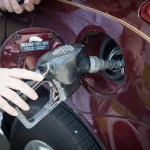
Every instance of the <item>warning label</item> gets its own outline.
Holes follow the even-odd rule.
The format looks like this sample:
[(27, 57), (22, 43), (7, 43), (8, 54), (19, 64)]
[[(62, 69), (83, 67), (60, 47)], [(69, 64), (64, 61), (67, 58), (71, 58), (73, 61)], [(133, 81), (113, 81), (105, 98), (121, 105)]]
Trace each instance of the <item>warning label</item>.
[(40, 42), (35, 42), (21, 43), (21, 51), (23, 52), (27, 52), (39, 50), (44, 50), (49, 49), (49, 41), (44, 41)]

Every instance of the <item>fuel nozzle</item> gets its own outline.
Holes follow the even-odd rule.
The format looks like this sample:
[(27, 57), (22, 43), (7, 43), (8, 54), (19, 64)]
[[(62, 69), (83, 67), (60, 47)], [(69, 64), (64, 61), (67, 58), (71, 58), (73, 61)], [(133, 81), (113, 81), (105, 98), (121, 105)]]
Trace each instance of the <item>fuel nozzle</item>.
[[(41, 73), (44, 77), (44, 80), (48, 82), (50, 87), (52, 96), (50, 96), (50, 100), (33, 116), (29, 119), (22, 113), (18, 107), (16, 107), (16, 109), (18, 113), (18, 119), (23, 123), (26, 128), (31, 128), (34, 126), (51, 111), (63, 101), (64, 101), (74, 93), (80, 86), (80, 82), (79, 77), (83, 75), (81, 74), (88, 73), (95, 73), (101, 70), (112, 69), (119, 69), (123, 66), (123, 62), (119, 61), (107, 60), (99, 59), (98, 57), (94, 56), (85, 56), (83, 52), (84, 46), (80, 44), (74, 44), (70, 45), (65, 45), (58, 47), (52, 51), (49, 52), (44, 55), (39, 59), (36, 67), (34, 71)], [(35, 81), (28, 81), (27, 84), (34, 89), (35, 89), (40, 86), (43, 81), (39, 82)], [(23, 94), (19, 91), (18, 95), (23, 99), (26, 100), (27, 96)]]
[(95, 73), (99, 71), (108, 69), (111, 70), (118, 70), (124, 66), (124, 65), (123, 61), (108, 60), (104, 60), (99, 58), (96, 56), (85, 56), (83, 52), (84, 52), (84, 46), (80, 44), (68, 44), (58, 47), (52, 51), (49, 52), (42, 56), (39, 60), (37, 66), (38, 70), (40, 70), (40, 72), (43, 72), (48, 80), (50, 80), (54, 79), (60, 82), (61, 83), (69, 85), (75, 82), (77, 78), (83, 74), (84, 73)]
[[(120, 70), (124, 65), (124, 64), (123, 60), (106, 60), (99, 58), (96, 56), (88, 56), (88, 57), (81, 60), (81, 62), (79, 62), (79, 67), (83, 69), (81, 70), (85, 70), (89, 73), (96, 73), (100, 71), (107, 70), (107, 69), (110, 70)], [(89, 68), (88, 70), (84, 68)], [(86, 61), (86, 63), (84, 62), (82, 61)]]

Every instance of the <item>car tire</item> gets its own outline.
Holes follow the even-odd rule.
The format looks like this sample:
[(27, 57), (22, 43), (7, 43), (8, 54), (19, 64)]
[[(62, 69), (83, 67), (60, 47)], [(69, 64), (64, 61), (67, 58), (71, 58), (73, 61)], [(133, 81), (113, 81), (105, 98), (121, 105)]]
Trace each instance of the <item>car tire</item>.
[[(41, 150), (99, 150), (101, 149), (96, 141), (91, 135), (90, 133), (75, 116), (62, 105), (59, 105), (50, 113), (34, 127), (30, 129), (26, 129), (20, 122), (17, 118), (15, 120), (12, 127), (10, 141), (10, 150), (40, 150), (41, 146), (43, 149)], [(36, 109), (38, 108), (36, 107), (32, 107)]]

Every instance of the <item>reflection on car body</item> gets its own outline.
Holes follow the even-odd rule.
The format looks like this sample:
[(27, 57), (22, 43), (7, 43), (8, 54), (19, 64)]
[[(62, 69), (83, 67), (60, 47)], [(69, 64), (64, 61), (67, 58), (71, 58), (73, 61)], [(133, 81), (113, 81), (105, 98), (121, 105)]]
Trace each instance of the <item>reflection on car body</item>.
[[(149, 91), (150, 83), (149, 77), (150, 61), (150, 27), (149, 23), (141, 18), (140, 10), (147, 2), (143, 0), (128, 0), (124, 1), (118, 0), (101, 1), (95, 0), (70, 0), (52, 0), (51, 2), (47, 0), (43, 0), (41, 4), (30, 14), (26, 12), (21, 15), (7, 14), (7, 36), (23, 28), (32, 27), (36, 27), (45, 28), (51, 30), (55, 33), (62, 39), (64, 43), (80, 43), (85, 45), (85, 54), (91, 56), (97, 56), (104, 59), (109, 59), (112, 52), (115, 52), (111, 58), (119, 60), (123, 59), (125, 63), (124, 74), (116, 71), (102, 71), (95, 74), (86, 74), (80, 78), (81, 86), (64, 104), (62, 104), (45, 118), (34, 128), (30, 130), (25, 129), (15, 118), (10, 121), (8, 114), (4, 114), (3, 125), (3, 129), (5, 133), (10, 140), (11, 150), (21, 150), (29, 147), (35, 143), (42, 147), (41, 141), (46, 143), (47, 147), (54, 149), (80, 149), (84, 150), (91, 149), (109, 149), (118, 150), (131, 149), (142, 150), (140, 149), (148, 150), (150, 146), (150, 109), (149, 105), (150, 89)], [(29, 69), (33, 68), (37, 60), (35, 56), (30, 55), (26, 58), (25, 65)], [(42, 94), (43, 90), (41, 92), (42, 100), (46, 99), (47, 93)], [(33, 108), (38, 109), (38, 102)], [(15, 146), (18, 141), (20, 144), (17, 148)], [(3, 20), (3, 16), (0, 16), (0, 20)], [(39, 140), (36, 142), (32, 140)], [(5, 30), (1, 28), (0, 30)]]

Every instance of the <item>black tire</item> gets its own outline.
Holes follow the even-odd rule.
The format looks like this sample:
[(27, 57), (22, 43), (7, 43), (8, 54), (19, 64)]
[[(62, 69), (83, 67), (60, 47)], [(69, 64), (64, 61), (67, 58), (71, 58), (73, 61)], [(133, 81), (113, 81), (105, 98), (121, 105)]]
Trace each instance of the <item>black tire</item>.
[(11, 133), (10, 144), (10, 150), (24, 150), (24, 149), (27, 144), (28, 143), (33, 140), (39, 140), (45, 143), (51, 147), (55, 150), (100, 150), (100, 148), (96, 141), (91, 135), (88, 131), (80, 122), (76, 117), (65, 108), (63, 106), (59, 105), (50, 113), (34, 127), (31, 129), (27, 129), (22, 125), (18, 119), (15, 119), (12, 129)]

